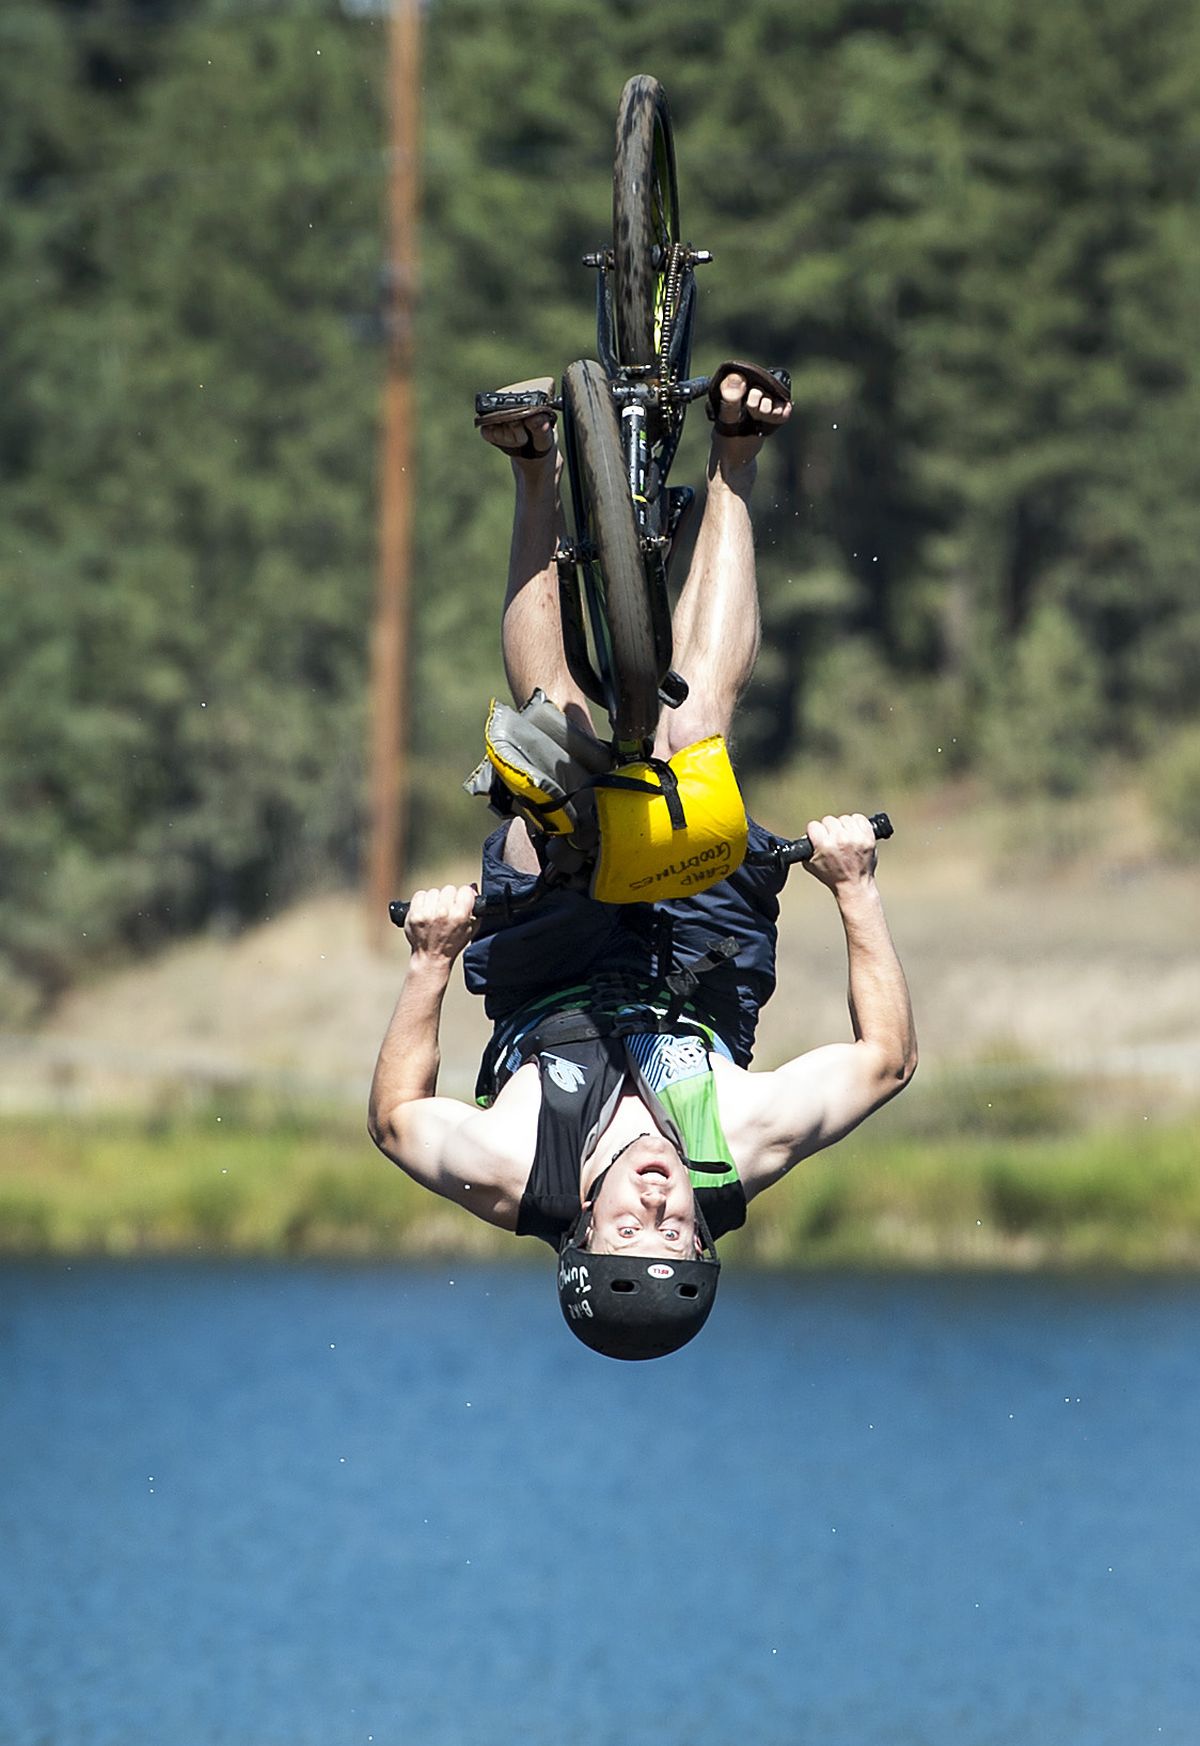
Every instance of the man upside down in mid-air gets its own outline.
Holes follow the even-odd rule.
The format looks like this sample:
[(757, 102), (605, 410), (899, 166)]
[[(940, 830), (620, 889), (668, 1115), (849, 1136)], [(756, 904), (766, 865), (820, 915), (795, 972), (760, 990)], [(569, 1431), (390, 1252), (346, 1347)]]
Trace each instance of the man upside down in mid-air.
[[(709, 890), (652, 906), (600, 904), (583, 892), (560, 889), (510, 924), (476, 935), (473, 885), (417, 892), (406, 921), (411, 960), (377, 1062), (370, 1100), (370, 1132), (377, 1145), (419, 1183), (505, 1230), (544, 1237), (559, 1252), (559, 1299), (570, 1328), (593, 1349), (621, 1359), (661, 1356), (688, 1341), (708, 1317), (718, 1280), (714, 1240), (745, 1222), (747, 1204), (805, 1158), (838, 1140), (907, 1084), (918, 1055), (908, 993), (875, 883), (876, 845), (868, 819), (856, 814), (808, 822), (814, 852), (805, 869), (832, 892), (847, 942), (852, 1039), (816, 1048), (772, 1071), (748, 1072), (758, 1012), (774, 990), (777, 900), (787, 869), (745, 864)], [(735, 706), (754, 669), (760, 631), (750, 504), (759, 448), (792, 412), (785, 390), (763, 372), (724, 365), (714, 380), (714, 424), (703, 519), (673, 619), (675, 663), (690, 687), (682, 706), (662, 711), (653, 754), (662, 760), (711, 735), (729, 736)], [(562, 639), (555, 557), (561, 464), (551, 413), (537, 411), (490, 424), (483, 436), (511, 457), (517, 499), (501, 637), (507, 676), (518, 705), (540, 688), (575, 726), (593, 730), (587, 702), (568, 670)], [(481, 1107), (437, 1095), (440, 1015), (453, 964), (462, 954), (468, 987), (483, 995), (496, 1031), (481, 1074)], [(529, 888), (540, 866), (525, 824), (513, 816), (484, 845), (483, 890)], [(665, 996), (660, 916), (669, 915), (671, 964), (698, 967), (683, 1005)], [(716, 938), (735, 939), (737, 954), (711, 963)], [(752, 822), (750, 846), (773, 840)]]

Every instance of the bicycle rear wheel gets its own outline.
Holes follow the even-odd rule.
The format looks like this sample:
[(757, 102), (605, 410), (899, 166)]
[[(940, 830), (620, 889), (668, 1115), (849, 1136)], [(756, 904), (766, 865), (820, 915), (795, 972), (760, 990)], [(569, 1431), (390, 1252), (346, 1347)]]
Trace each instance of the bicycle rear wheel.
[(563, 376), (564, 427), (574, 503), (576, 544), (593, 554), (582, 561), (597, 673), (605, 694), (603, 700), (619, 747), (636, 753), (642, 742), (653, 739), (658, 721), (660, 672), (649, 582), (634, 518), (619, 429), (607, 378), (599, 363), (584, 360), (569, 365)]
[(666, 95), (656, 78), (639, 74), (626, 82), (618, 109), (613, 182), (613, 314), (616, 348), (620, 363), (627, 367), (647, 367), (656, 364), (662, 347), (667, 258), (671, 246), (681, 238), (672, 123)]

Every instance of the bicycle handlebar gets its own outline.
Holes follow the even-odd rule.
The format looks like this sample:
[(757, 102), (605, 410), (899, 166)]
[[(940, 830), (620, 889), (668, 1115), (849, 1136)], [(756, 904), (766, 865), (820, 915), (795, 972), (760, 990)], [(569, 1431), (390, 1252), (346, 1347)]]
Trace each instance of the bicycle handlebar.
[[(506, 886), (496, 894), (476, 896), (472, 913), (477, 920), (497, 920), (507, 922), (536, 906), (547, 892), (556, 888), (540, 873), (532, 887), (521, 895), (514, 895), (511, 887)], [(749, 852), (745, 860), (752, 865), (770, 864), (773, 860), (781, 867), (807, 861), (815, 851), (807, 835), (793, 840), (781, 839), (772, 848)], [(879, 811), (869, 819), (876, 840), (886, 840), (894, 834), (894, 828), (887, 813)], [(410, 905), (409, 900), (394, 900), (389, 905), (389, 916), (394, 925), (404, 928)]]
[[(777, 849), (762, 852), (762, 859), (778, 859), (781, 865), (789, 865), (809, 860), (815, 851), (810, 840), (806, 835), (788, 842), (781, 843)], [(889, 816), (886, 812), (878, 812), (870, 817), (869, 822), (877, 840), (888, 840), (895, 832)]]
[[(472, 912), (475, 919), (511, 921), (515, 916), (535, 907), (553, 886), (540, 873), (533, 886), (525, 893), (514, 895), (511, 887), (505, 886), (498, 892), (489, 895), (479, 894), (475, 899)], [(403, 929), (410, 907), (410, 900), (393, 900), (389, 905), (389, 916), (394, 925)]]

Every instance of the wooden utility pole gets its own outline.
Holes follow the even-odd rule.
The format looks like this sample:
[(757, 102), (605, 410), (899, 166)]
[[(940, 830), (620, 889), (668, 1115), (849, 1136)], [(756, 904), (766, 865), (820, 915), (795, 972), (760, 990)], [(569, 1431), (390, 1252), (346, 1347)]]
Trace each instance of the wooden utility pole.
[(413, 376), (417, 259), (420, 27), (419, 0), (391, 0), (388, 28), (388, 87), (387, 260), (385, 294), (386, 369), (380, 438), (377, 602), (371, 649), (370, 724), (370, 825), (367, 878), (368, 927), (371, 943), (380, 950), (388, 930), (387, 901), (398, 895), (406, 864), (408, 789), (408, 630), (413, 507)]

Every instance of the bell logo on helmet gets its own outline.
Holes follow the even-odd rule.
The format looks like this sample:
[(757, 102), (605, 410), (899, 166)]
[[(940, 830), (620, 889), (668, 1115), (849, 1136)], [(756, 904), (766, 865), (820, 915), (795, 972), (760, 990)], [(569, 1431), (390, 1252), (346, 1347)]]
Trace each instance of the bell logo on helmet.
[(649, 1266), (647, 1271), (650, 1276), (657, 1279), (667, 1279), (674, 1276), (674, 1268), (664, 1263), (656, 1263)]

